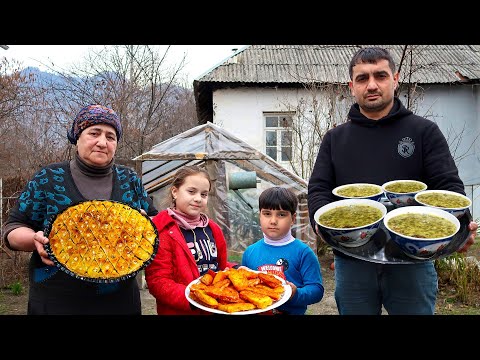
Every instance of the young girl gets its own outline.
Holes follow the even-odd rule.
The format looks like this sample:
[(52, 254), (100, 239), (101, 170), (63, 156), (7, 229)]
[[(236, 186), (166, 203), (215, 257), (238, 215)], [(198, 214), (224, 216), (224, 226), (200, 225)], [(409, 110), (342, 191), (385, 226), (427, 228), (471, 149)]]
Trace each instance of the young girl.
[(316, 255), (310, 247), (298, 239), (294, 238), (291, 233), (291, 226), (295, 222), (298, 203), (297, 197), (289, 189), (278, 187), (272, 187), (263, 191), (259, 198), (259, 219), (264, 238), (247, 247), (242, 257), (242, 265), (254, 270), (265, 271), (283, 277), (292, 288), (292, 295), (286, 303), (273, 311), (274, 314), (304, 315), (308, 305), (319, 302), (323, 297), (324, 292), (320, 264)]
[(145, 277), (149, 291), (156, 299), (158, 315), (182, 315), (207, 314), (202, 310), (191, 307), (185, 296), (186, 286), (192, 281), (204, 274), (210, 269), (216, 271), (224, 270), (227, 265), (227, 250), (225, 238), (220, 227), (205, 214), (211, 183), (208, 171), (196, 166), (186, 166), (177, 171), (171, 189), (172, 206), (160, 212), (152, 219), (158, 230), (159, 246), (155, 259), (145, 268)]

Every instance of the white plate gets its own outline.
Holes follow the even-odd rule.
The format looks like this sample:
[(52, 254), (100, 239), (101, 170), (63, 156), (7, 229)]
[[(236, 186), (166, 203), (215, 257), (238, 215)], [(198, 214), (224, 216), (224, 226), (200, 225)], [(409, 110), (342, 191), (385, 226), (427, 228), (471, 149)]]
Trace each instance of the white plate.
[[(201, 304), (190, 298), (190, 288), (192, 285), (200, 282), (200, 278), (197, 279), (188, 284), (185, 290), (185, 295), (188, 301), (196, 307), (209, 312), (218, 314), (231, 315), (245, 315), (256, 314), (268, 311), (278, 307), (288, 301), (291, 295), (292, 291), (291, 286), (286, 283), (285, 280), (276, 275), (271, 274), (281, 281), (283, 286), (285, 290), (280, 299), (269, 306), (265, 308), (261, 309), (257, 309), (230, 313), (213, 308), (211, 308)], [(248, 270), (257, 273), (260, 271)]]

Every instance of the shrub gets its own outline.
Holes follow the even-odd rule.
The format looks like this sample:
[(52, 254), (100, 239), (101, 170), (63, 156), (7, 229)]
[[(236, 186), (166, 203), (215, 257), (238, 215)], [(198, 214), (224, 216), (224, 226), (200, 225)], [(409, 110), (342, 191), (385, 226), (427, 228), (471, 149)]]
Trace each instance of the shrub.
[(480, 262), (473, 256), (466, 256), (462, 253), (455, 253), (445, 258), (435, 260), (435, 266), (438, 276), (439, 286), (451, 286), (453, 289), (452, 294), (453, 298), (467, 305), (479, 305), (475, 303), (478, 301), (478, 294), (480, 290)]

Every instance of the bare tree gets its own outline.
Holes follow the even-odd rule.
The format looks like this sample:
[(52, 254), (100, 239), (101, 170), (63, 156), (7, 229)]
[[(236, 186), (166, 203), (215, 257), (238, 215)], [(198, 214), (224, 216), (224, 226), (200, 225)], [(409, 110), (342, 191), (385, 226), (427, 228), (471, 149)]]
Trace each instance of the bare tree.
[[(399, 86), (396, 91), (396, 96), (400, 97), (406, 108), (423, 117), (439, 123), (440, 119), (439, 115), (433, 111), (434, 102), (429, 106), (425, 108), (425, 93), (427, 89), (414, 80), (419, 78), (419, 74), (426, 71), (430, 67), (442, 70), (442, 67), (436, 63), (426, 64), (419, 60), (424, 57), (426, 52), (431, 50), (432, 45), (403, 45), (397, 70), (400, 73)], [(456, 121), (454, 126), (450, 123), (448, 127), (444, 127), (443, 131), (453, 157), (457, 165), (466, 159), (473, 156), (478, 157), (475, 148), (479, 140), (480, 133), (473, 134), (473, 138), (470, 137), (467, 145), (466, 140), (469, 129), (467, 130), (465, 120), (462, 125), (460, 121)]]
[(287, 97), (281, 101), (282, 105), (285, 110), (294, 114), (291, 124), (285, 124), (293, 133), (292, 140), (292, 157), (289, 161), (290, 167), (295, 174), (307, 180), (313, 169), (319, 147), (323, 139), (326, 132), (332, 128), (346, 121), (348, 110), (353, 102), (353, 98), (350, 94), (348, 87), (342, 84), (322, 83), (318, 81), (313, 69), (307, 67), (303, 76), (298, 73), (289, 75), (303, 86), (297, 91), (294, 101)]
[(58, 119), (63, 122), (65, 128), (69, 123), (64, 119), (71, 119), (80, 108), (88, 104), (97, 103), (112, 107), (121, 116), (124, 133), (117, 152), (117, 160), (128, 163), (132, 158), (147, 150), (153, 145), (163, 140), (166, 135), (170, 136), (194, 126), (197, 122), (195, 112), (193, 96), (190, 91), (182, 86), (181, 71), (185, 64), (185, 56), (178, 64), (170, 65), (166, 62), (170, 46), (163, 53), (149, 46), (132, 45), (118, 46), (107, 46), (98, 51), (91, 51), (81, 63), (75, 65), (68, 71), (57, 71), (56, 74), (62, 78), (62, 82), (53, 82), (48, 85), (53, 96), (50, 100), (53, 107), (57, 108), (59, 113)]
[(0, 169), (3, 176), (15, 175), (21, 171), (29, 173), (35, 170), (40, 162), (51, 158), (52, 152), (54, 152), (56, 141), (53, 131), (48, 124), (48, 113), (39, 110), (44, 108), (44, 102), (46, 90), (40, 86), (36, 86), (36, 73), (28, 71), (22, 71), (20, 62), (10, 62), (4, 57), (0, 63), (0, 155), (1, 161)]
[[(4, 180), (15, 175), (21, 175), (21, 179), (28, 179), (36, 171), (45, 164), (67, 160), (72, 157), (74, 148), (68, 142), (66, 135), (73, 118), (80, 108), (90, 103), (100, 103), (114, 108), (121, 116), (124, 133), (117, 152), (117, 162), (133, 166), (137, 165), (131, 159), (157, 143), (197, 125), (193, 92), (184, 84), (180, 74), (185, 58), (180, 63), (169, 65), (165, 62), (169, 47), (162, 54), (147, 46), (129, 46), (106, 46), (102, 51), (91, 52), (82, 63), (75, 64), (68, 70), (64, 69), (58, 70), (53, 65), (44, 64), (51, 72), (43, 75), (38, 77), (39, 70), (34, 68), (21, 69), (21, 63), (0, 58), (0, 175)], [(24, 183), (19, 185), (23, 189)]]

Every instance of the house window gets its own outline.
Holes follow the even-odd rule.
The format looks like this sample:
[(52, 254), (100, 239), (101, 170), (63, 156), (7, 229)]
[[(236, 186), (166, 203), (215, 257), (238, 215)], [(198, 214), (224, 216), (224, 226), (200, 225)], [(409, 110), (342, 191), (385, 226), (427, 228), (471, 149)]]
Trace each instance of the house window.
[(265, 114), (265, 134), (266, 154), (278, 162), (289, 162), (292, 158), (292, 124), (293, 126), (292, 114)]

